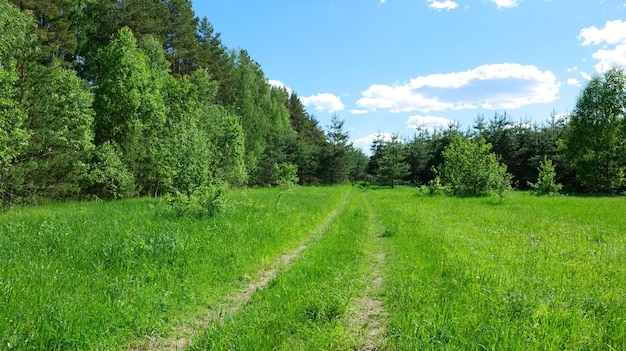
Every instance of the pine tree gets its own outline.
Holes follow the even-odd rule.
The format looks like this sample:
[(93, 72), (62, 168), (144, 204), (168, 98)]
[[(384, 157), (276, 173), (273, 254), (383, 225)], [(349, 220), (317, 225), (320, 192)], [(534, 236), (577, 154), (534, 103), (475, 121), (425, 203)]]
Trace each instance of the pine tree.
[(536, 183), (527, 182), (528, 184), (534, 192), (538, 195), (558, 195), (558, 194), (562, 188), (562, 185), (556, 182), (556, 171), (554, 166), (551, 160), (545, 155), (543, 160), (538, 168), (539, 174)]
[(393, 135), (391, 139), (387, 142), (383, 142), (379, 152), (381, 153), (378, 162), (378, 168), (376, 172), (377, 181), (379, 184), (391, 186), (393, 188), (400, 183), (403, 179), (409, 175), (409, 166), (406, 162), (406, 159), (404, 147), (400, 139), (397, 135)]
[(198, 20), (195, 16), (190, 0), (167, 0), (168, 10), (166, 49), (172, 65), (172, 73), (178, 75), (191, 74), (198, 66), (196, 56), (197, 56), (198, 44), (197, 38)]

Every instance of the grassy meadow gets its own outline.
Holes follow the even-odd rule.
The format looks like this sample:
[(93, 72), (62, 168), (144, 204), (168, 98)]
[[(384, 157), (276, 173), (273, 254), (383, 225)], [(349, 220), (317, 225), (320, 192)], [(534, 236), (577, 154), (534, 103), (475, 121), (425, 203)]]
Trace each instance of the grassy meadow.
[[(457, 198), (421, 195), (415, 188), (371, 189), (342, 186), (294, 188), (281, 197), (279, 189), (239, 189), (228, 192), (228, 207), (222, 214), (210, 219), (175, 218), (167, 214), (165, 204), (150, 198), (111, 202), (64, 203), (12, 208), (0, 213), (0, 350), (132, 350), (169, 349), (153, 340), (177, 339), (183, 325), (195, 329), (181, 347), (193, 350), (617, 350), (626, 349), (626, 199), (622, 197), (537, 197), (521, 192), (509, 192), (501, 205), (498, 198)], [(262, 271), (274, 273), (235, 308), (224, 309), (224, 303), (252, 285)], [(380, 300), (382, 310), (375, 313), (360, 308), (365, 302)], [(382, 324), (382, 332), (373, 334), (372, 325)], [(210, 319), (203, 317), (216, 311), (220, 318)], [(380, 288), (372, 289), (373, 281), (381, 280)]]

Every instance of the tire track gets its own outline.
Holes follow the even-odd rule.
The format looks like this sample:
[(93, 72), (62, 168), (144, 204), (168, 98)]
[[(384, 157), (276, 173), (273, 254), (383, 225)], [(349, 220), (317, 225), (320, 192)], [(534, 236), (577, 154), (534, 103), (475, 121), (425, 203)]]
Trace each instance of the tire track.
[(382, 301), (383, 289), (383, 279), (382, 270), (385, 265), (385, 260), (386, 256), (383, 252), (383, 239), (381, 236), (384, 230), (382, 225), (373, 211), (368, 202), (366, 208), (369, 217), (368, 224), (368, 236), (375, 236), (373, 246), (370, 252), (368, 252), (367, 265), (365, 271), (370, 272), (365, 278), (367, 283), (364, 294), (356, 299), (352, 306), (351, 312), (348, 323), (354, 335), (358, 336), (357, 344), (351, 349), (361, 351), (373, 351), (382, 349), (384, 336), (386, 329), (386, 312)]
[(263, 289), (277, 276), (279, 272), (288, 269), (295, 260), (309, 246), (320, 239), (334, 220), (344, 209), (350, 190), (349, 188), (344, 194), (340, 203), (326, 218), (321, 224), (312, 231), (310, 235), (305, 238), (298, 247), (278, 257), (272, 266), (260, 270), (249, 284), (235, 293), (225, 297), (222, 301), (217, 303), (218, 308), (207, 309), (202, 316), (175, 327), (170, 336), (149, 338), (145, 346), (130, 346), (129, 351), (171, 351), (184, 350), (198, 334), (210, 324), (223, 321), (234, 314), (249, 301), (255, 292)]

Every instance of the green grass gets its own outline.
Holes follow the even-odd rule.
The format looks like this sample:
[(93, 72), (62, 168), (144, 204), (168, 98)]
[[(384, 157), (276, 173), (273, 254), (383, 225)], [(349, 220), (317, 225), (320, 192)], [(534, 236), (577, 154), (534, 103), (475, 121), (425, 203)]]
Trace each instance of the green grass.
[[(536, 197), (527, 193), (511, 192), (500, 205), (497, 198), (457, 198), (421, 195), (413, 188), (381, 189), (361, 191), (347, 187), (300, 188), (287, 192), (277, 205), (279, 189), (242, 189), (229, 192), (229, 207), (222, 215), (204, 220), (166, 216), (164, 206), (155, 198), (112, 202), (65, 203), (13, 208), (0, 213), (0, 350), (123, 350), (146, 341), (148, 337), (174, 337), (179, 325), (190, 325), (254, 281), (259, 271), (278, 266), (277, 274), (264, 289), (259, 289), (233, 314), (206, 324), (191, 344), (192, 349), (347, 350), (363, 348), (363, 340), (353, 325), (353, 308), (367, 292), (368, 279), (375, 268), (372, 259), (382, 249), (385, 253), (382, 288), (375, 292), (384, 300), (386, 331), (375, 344), (387, 350), (626, 350), (626, 200), (622, 197)], [(305, 243), (307, 247), (287, 266), (280, 266), (280, 257)], [(336, 217), (325, 227), (319, 227), (334, 213)]]
[(291, 267), (273, 281), (268, 288), (258, 292), (239, 312), (225, 321), (212, 327), (203, 334), (195, 344), (194, 350), (349, 350), (359, 342), (350, 335), (348, 308), (354, 297), (361, 295), (366, 283), (363, 279), (366, 250), (372, 246), (375, 235), (368, 231), (371, 214), (368, 210), (363, 198), (356, 190), (352, 190), (335, 219), (324, 232), (320, 239), (309, 246)]
[(388, 259), (386, 288), (389, 313), (388, 343), (390, 349), (399, 350), (621, 350), (626, 348), (626, 275), (625, 268), (626, 201), (622, 198), (534, 197), (525, 193), (511, 193), (500, 206), (495, 198), (456, 198), (419, 196), (413, 189), (401, 189), (392, 192), (383, 190), (366, 193), (370, 201), (377, 204), (380, 217), (391, 233), (387, 240)]
[(296, 193), (285, 194), (278, 209), (274, 205), (278, 196), (277, 189), (237, 190), (230, 194), (230, 208), (221, 216), (206, 220), (176, 219), (163, 215), (164, 207), (155, 199), (144, 199), (114, 202), (68, 203), (12, 209), (0, 215), (0, 349), (38, 350), (97, 349), (117, 349), (146, 335), (157, 335), (169, 331), (175, 321), (189, 319), (239, 287), (244, 286), (259, 269), (270, 264), (280, 253), (293, 247), (323, 221), (340, 202), (342, 191), (331, 188), (299, 188)]

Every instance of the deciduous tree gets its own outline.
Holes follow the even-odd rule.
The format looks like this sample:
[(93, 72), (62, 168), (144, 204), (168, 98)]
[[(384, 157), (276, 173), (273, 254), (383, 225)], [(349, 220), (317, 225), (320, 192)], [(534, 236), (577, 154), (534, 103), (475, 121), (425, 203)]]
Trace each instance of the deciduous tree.
[(561, 148), (575, 172), (577, 178), (584, 187), (591, 191), (602, 192), (617, 192), (626, 186), (626, 75), (623, 69), (616, 66), (600, 76), (595, 76), (586, 85), (577, 101), (576, 108), (569, 118), (564, 137), (561, 144)]
[[(440, 176), (442, 181), (450, 193), (457, 196), (477, 196), (486, 195), (493, 190), (505, 189), (507, 176), (506, 171), (506, 166), (500, 164), (495, 154), (491, 152), (491, 145), (486, 143), (484, 139), (474, 140), (461, 136), (456, 136), (446, 148), (443, 152), (444, 163), (437, 168), (437, 172)], [(510, 187), (510, 178), (507, 179)]]

